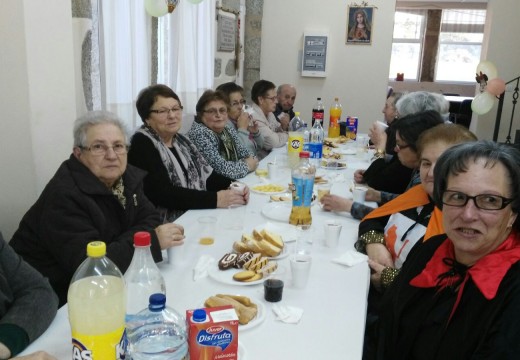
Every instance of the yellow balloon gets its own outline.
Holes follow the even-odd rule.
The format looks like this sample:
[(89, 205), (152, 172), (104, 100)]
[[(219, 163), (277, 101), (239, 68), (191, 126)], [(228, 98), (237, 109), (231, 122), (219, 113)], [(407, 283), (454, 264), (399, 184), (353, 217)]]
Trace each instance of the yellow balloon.
[(488, 79), (488, 81), (497, 77), (498, 75), (497, 69), (495, 65), (490, 61), (481, 61), (477, 66), (476, 72), (479, 76), (481, 72), (487, 75)]
[(473, 99), (473, 100), (471, 104), (471, 108), (473, 112), (477, 113), (478, 115), (482, 115), (490, 111), (494, 104), (495, 97), (491, 94), (488, 92), (483, 92), (479, 94)]
[(145, 9), (149, 15), (156, 17), (159, 17), (164, 15), (168, 13), (168, 8), (167, 1), (165, 0), (145, 0), (144, 3)]

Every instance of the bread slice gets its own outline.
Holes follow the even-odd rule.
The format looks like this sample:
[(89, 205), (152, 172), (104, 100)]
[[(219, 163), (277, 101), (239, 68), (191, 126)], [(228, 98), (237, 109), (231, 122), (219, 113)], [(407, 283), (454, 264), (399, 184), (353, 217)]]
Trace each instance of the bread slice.
[(266, 240), (261, 240), (258, 244), (261, 250), (261, 253), (269, 257), (275, 257), (279, 255), (281, 253), (282, 249), (276, 246), (275, 246)]
[(282, 237), (278, 234), (274, 233), (270, 231), (265, 230), (264, 233), (264, 239), (273, 245), (283, 250), (284, 244)]
[(246, 243), (239, 241), (235, 241), (233, 244), (233, 250), (241, 254), (249, 251), (249, 248)]
[(262, 240), (263, 238), (262, 234), (258, 231), (255, 228), (252, 233), (254, 239), (258, 241)]
[(241, 238), (241, 241), (247, 243), (249, 241), (255, 241), (255, 240), (251, 235), (247, 234), (244, 233)]

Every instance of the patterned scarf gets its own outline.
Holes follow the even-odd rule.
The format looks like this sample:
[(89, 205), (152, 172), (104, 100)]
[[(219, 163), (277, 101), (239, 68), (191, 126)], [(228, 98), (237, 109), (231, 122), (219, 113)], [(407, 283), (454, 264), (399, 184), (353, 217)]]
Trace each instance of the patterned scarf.
[(120, 203), (125, 210), (126, 208), (126, 198), (124, 194), (124, 185), (122, 177), (121, 177), (113, 186), (111, 190), (113, 194), (117, 199)]
[[(159, 136), (152, 128), (147, 125), (142, 125), (137, 131), (150, 139), (159, 153), (162, 161), (167, 171), (172, 185), (197, 190), (206, 190), (206, 182), (213, 170), (191, 141), (186, 137), (180, 134), (176, 135), (173, 140), (173, 146), (183, 166), (180, 164), (177, 158), (172, 152), (162, 141)], [(162, 216), (165, 222), (171, 222), (183, 214), (185, 210), (159, 208)], [(186, 175), (182, 168), (186, 169)]]
[(237, 161), (239, 160), (235, 144), (227, 128), (224, 128), (220, 134), (215, 133), (219, 140), (219, 153), (225, 160), (230, 161)]

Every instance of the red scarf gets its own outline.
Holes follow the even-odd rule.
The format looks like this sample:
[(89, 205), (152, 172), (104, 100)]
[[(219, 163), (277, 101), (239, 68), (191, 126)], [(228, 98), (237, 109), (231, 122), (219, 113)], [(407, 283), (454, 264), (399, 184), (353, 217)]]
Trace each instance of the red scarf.
[[(512, 265), (520, 260), (520, 237), (518, 233), (513, 231), (504, 242), (497, 247), (494, 251), (481, 258), (472, 266), (467, 268), (459, 288), (456, 301), (450, 315), (449, 321), (453, 315), (461, 298), (467, 280), (471, 277), (477, 287), (487, 300), (493, 299), (496, 295), (499, 286), (502, 280)], [(444, 259), (455, 259), (453, 243), (447, 238), (437, 249), (426, 265), (422, 272), (410, 281), (410, 285), (421, 288), (426, 288), (439, 287), (439, 290), (449, 285), (449, 279), (443, 279), (442, 275), (450, 272), (453, 268), (450, 264), (444, 261)]]
[[(431, 202), (428, 195), (422, 186), (420, 184), (411, 188), (404, 193), (380, 207), (375, 209), (363, 218), (362, 221), (369, 219), (390, 215), (409, 209), (415, 208), (426, 205)], [(445, 233), (444, 232), (442, 221), (442, 212), (435, 206), (427, 226), (423, 241), (427, 240), (433, 236)]]

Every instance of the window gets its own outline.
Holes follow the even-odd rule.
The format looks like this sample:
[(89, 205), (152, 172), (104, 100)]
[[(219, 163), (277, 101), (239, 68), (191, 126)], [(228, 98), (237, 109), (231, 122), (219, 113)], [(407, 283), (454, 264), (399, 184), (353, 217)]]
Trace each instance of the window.
[[(474, 82), (475, 69), (479, 62), (486, 14), (486, 10), (467, 9), (419, 10), (397, 9), (395, 15), (393, 39), (389, 76), (392, 81), (398, 73), (405, 73), (405, 79), (409, 80), (465, 82)], [(429, 39), (434, 38), (433, 45), (430, 39), (429, 47), (425, 49), (425, 32), (429, 32)], [(435, 58), (435, 71), (428, 69), (428, 60), (433, 62)], [(438, 47), (434, 46), (438, 41)]]

